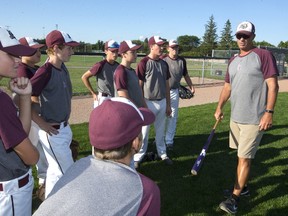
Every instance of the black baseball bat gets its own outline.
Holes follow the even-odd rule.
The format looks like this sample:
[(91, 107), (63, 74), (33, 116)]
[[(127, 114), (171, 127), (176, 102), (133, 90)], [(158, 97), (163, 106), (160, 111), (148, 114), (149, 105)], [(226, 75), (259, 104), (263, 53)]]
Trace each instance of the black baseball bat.
[(203, 148), (202, 148), (201, 152), (195, 162), (191, 170), (191, 174), (196, 176), (199, 171), (206, 155), (206, 153), (208, 149), (215, 132), (215, 130), (217, 126), (217, 125), (220, 121), (220, 119), (218, 119), (215, 124), (208, 138), (205, 143)]

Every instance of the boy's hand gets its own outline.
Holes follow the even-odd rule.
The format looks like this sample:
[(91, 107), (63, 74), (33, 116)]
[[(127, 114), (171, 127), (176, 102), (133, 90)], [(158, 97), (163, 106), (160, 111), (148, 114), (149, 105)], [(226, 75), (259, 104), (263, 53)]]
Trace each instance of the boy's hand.
[(10, 83), (10, 87), (11, 91), (12, 91), (21, 96), (22, 95), (31, 95), (32, 91), (32, 87), (29, 79), (25, 77), (19, 77), (21, 78), (17, 78), (11, 79)]

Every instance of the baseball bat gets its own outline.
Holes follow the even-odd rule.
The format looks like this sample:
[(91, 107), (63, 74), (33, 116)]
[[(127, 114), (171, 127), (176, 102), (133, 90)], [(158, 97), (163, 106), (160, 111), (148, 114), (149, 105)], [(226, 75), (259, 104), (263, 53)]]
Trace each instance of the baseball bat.
[(206, 155), (206, 153), (208, 149), (215, 132), (215, 130), (217, 126), (217, 125), (220, 121), (220, 119), (218, 119), (214, 125), (214, 126), (211, 132), (202, 149), (201, 152), (195, 162), (191, 170), (191, 174), (193, 175), (197, 175), (200, 169)]

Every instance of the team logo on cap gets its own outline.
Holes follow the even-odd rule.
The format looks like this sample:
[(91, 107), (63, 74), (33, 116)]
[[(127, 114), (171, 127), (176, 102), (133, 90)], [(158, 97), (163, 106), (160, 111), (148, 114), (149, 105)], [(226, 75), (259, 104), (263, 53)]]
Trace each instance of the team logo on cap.
[(244, 23), (239, 26), (240, 29), (244, 29), (248, 28), (248, 24), (246, 23)]
[(11, 39), (16, 39), (16, 38), (10, 30), (7, 30), (7, 32), (8, 32)]

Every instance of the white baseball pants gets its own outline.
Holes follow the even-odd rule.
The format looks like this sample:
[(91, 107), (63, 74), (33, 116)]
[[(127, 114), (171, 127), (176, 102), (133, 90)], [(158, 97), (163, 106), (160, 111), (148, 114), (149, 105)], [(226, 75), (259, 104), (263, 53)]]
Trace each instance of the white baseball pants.
[(39, 134), (40, 141), (43, 147), (44, 151), (46, 157), (48, 162), (48, 166), (46, 179), (45, 194), (45, 199), (49, 195), (57, 181), (58, 181), (70, 166), (74, 163), (70, 146), (72, 139), (72, 132), (69, 123), (65, 128), (63, 123), (61, 123), (58, 135), (50, 135), (44, 131), (40, 129)]
[[(1, 186), (0, 195), (0, 216), (31, 216), (32, 214), (32, 195), (34, 184), (34, 180), (32, 174), (31, 169), (24, 175), (9, 181), (1, 182), (0, 181)], [(27, 180), (23, 183), (23, 179), (29, 179)]]
[[(160, 156), (163, 160), (163, 158), (167, 157), (166, 150), (166, 146), (164, 140), (165, 125), (166, 113), (166, 99), (163, 99), (158, 101), (154, 100), (155, 101), (145, 99), (148, 107), (155, 115), (156, 117), (154, 124), (154, 128), (156, 136), (155, 137), (156, 145), (158, 156)], [(142, 160), (147, 150), (148, 144), (150, 126), (149, 125), (147, 126), (143, 126), (142, 129), (143, 140), (142, 145), (140, 151), (136, 154), (134, 156), (134, 161), (138, 162)]]
[(166, 118), (166, 124), (167, 122), (166, 128), (165, 141), (167, 145), (173, 145), (174, 143), (174, 138), (176, 131), (177, 122), (178, 118), (179, 97), (179, 90), (177, 89), (171, 89), (170, 92), (171, 109), (172, 111), (171, 116)]

